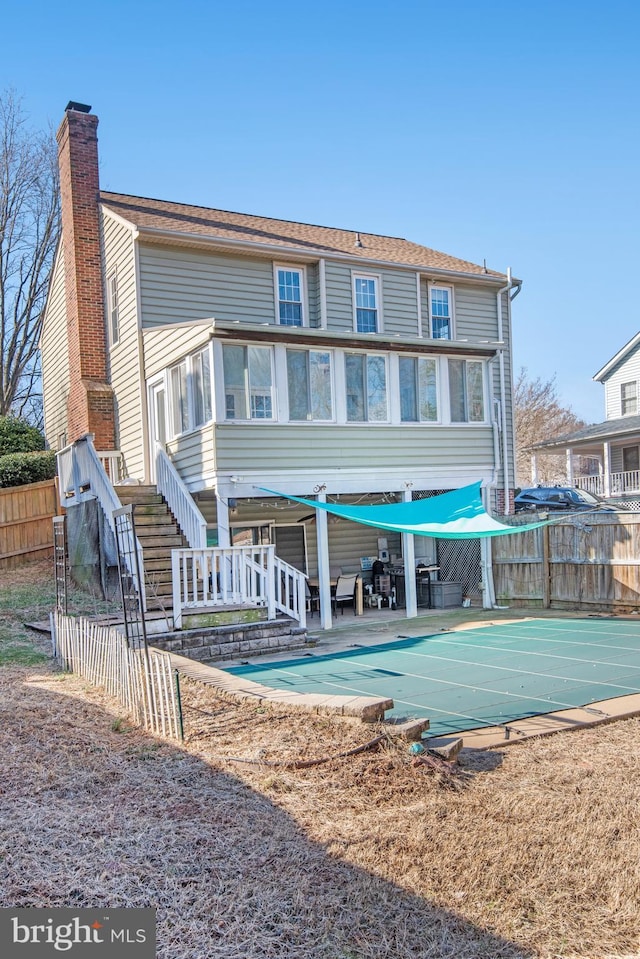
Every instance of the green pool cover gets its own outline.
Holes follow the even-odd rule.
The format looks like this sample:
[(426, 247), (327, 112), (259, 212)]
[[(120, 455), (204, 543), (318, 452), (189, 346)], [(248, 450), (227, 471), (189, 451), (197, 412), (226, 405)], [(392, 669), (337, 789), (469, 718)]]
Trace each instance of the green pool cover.
[(566, 708), (587, 707), (598, 701), (640, 692), (640, 622), (601, 618), (592, 620), (534, 620), (403, 639), (372, 647), (355, 646), (331, 655), (314, 655), (282, 662), (244, 665), (226, 670), (271, 687), (290, 691), (392, 697), (395, 705), (391, 715), (430, 718), (430, 735), (443, 735), (493, 725), (503, 725), (522, 718)]

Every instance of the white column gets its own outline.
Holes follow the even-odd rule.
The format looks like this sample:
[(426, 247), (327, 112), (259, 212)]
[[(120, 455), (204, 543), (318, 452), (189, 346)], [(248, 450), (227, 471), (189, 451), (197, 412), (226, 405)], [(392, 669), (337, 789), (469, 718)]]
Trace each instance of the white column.
[(566, 464), (567, 486), (574, 486), (573, 457), (571, 448), (566, 448)]
[(537, 485), (538, 481), (537, 459), (536, 454), (531, 454), (531, 481), (533, 486)]
[(227, 547), (231, 546), (231, 540), (228, 501), (217, 490), (216, 495), (217, 519), (218, 545), (221, 547)]
[[(405, 578), (405, 594), (406, 614), (407, 618), (413, 618), (417, 616), (417, 596), (415, 570), (416, 565), (415, 558), (415, 539), (414, 534), (408, 533), (402, 533), (402, 543)], [(406, 503), (411, 501), (412, 495), (410, 490), (403, 490), (403, 499)]]
[(606, 498), (611, 496), (611, 446), (609, 442), (604, 442), (604, 496)]
[[(331, 629), (332, 625), (331, 592), (328, 535), (328, 514), (324, 509), (316, 508), (317, 559), (319, 587), (320, 609), (320, 624), (322, 629)], [(317, 496), (319, 502), (326, 502), (326, 495), (322, 493)]]

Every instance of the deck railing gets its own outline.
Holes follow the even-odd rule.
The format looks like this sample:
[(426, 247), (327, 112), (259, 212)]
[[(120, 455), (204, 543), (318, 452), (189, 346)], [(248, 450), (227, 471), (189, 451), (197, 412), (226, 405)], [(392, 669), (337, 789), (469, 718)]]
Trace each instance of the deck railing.
[(607, 477), (603, 474), (575, 477), (575, 486), (598, 496), (615, 496), (623, 494), (633, 494), (640, 493), (640, 470), (629, 470), (609, 474), (607, 484)]
[(163, 496), (177, 521), (191, 548), (197, 549), (206, 548), (207, 544), (206, 533), (206, 521), (193, 499), (188, 489), (163, 448), (158, 443), (155, 454), (155, 462), (156, 482), (158, 490)]
[(240, 606), (266, 609), (268, 618), (273, 620), (277, 610), (297, 620), (302, 627), (306, 627), (306, 605), (305, 574), (275, 556), (275, 547), (271, 545), (235, 547), (213, 547), (202, 549), (172, 549), (173, 610), (174, 628), (181, 629), (184, 613), (211, 610), (219, 607)]

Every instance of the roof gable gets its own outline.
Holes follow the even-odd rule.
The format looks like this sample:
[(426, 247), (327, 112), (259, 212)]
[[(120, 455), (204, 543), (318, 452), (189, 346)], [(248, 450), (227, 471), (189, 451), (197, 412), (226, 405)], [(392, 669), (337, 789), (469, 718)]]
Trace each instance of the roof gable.
[(209, 208), (101, 191), (100, 198), (104, 207), (129, 222), (141, 232), (150, 235), (174, 235), (176, 239), (191, 236), (194, 241), (199, 239), (272, 249), (320, 257), (347, 256), (355, 260), (385, 262), (415, 267), (421, 270), (462, 274), (500, 282), (506, 280), (505, 275), (470, 262), (456, 258), (401, 238), (378, 235), (219, 210)]
[(611, 374), (618, 365), (627, 359), (633, 353), (640, 343), (640, 331), (608, 361), (593, 377), (594, 381), (604, 382)]

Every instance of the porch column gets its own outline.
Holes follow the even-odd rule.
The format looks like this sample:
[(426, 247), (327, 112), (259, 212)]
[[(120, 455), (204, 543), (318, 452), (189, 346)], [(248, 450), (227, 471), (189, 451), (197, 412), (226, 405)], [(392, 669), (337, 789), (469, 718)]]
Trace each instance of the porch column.
[(537, 485), (538, 481), (537, 458), (535, 453), (531, 455), (531, 481), (533, 486)]
[(571, 448), (566, 448), (566, 464), (567, 486), (574, 486), (573, 458), (572, 452)]
[(231, 546), (230, 526), (228, 500), (222, 496), (220, 491), (217, 489), (216, 494), (217, 520), (218, 540), (218, 546), (223, 547), (227, 547)]
[[(320, 609), (320, 624), (322, 629), (331, 629), (332, 625), (331, 592), (328, 537), (328, 515), (325, 510), (316, 508), (317, 561), (318, 571)], [(326, 494), (322, 493), (317, 496), (318, 502), (326, 502)]]
[(603, 489), (604, 497), (606, 498), (611, 496), (611, 447), (609, 442), (604, 442), (603, 446), (604, 472), (604, 491)]
[[(413, 618), (417, 616), (417, 595), (415, 571), (416, 564), (415, 559), (415, 539), (414, 534), (408, 533), (402, 533), (402, 546), (405, 576), (405, 594), (406, 614), (407, 618)], [(411, 501), (412, 495), (410, 490), (403, 490), (403, 499), (406, 503)]]

